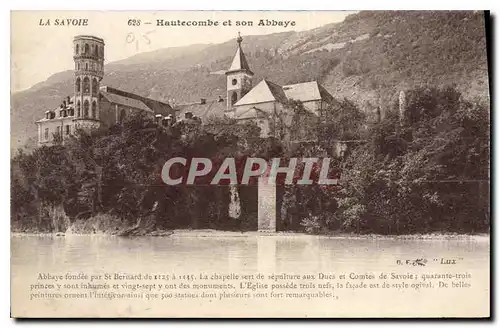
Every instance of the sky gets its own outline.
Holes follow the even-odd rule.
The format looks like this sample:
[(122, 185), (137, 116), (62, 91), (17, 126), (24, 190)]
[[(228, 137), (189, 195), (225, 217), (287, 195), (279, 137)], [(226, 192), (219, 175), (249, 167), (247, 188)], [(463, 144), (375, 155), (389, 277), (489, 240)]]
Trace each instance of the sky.
[[(108, 63), (129, 57), (139, 53), (170, 47), (175, 47), (201, 43), (222, 43), (236, 37), (238, 31), (243, 35), (259, 35), (290, 31), (302, 31), (341, 21), (352, 12), (344, 11), (221, 11), (162, 11), (155, 12), (145, 11), (14, 11), (11, 15), (11, 91), (14, 92), (26, 89), (58, 72), (73, 69), (72, 46), (73, 37), (80, 34), (88, 34), (102, 37), (105, 42), (105, 62)], [(168, 21), (199, 21), (210, 20), (219, 22), (219, 26), (205, 27), (191, 27), (156, 26), (157, 19)], [(56, 26), (56, 18), (60, 21), (68, 19), (81, 21), (87, 19), (87, 26)], [(258, 26), (260, 19), (289, 22), (288, 26)], [(253, 22), (253, 26), (236, 26), (237, 22)], [(231, 19), (231, 26), (222, 25)]]

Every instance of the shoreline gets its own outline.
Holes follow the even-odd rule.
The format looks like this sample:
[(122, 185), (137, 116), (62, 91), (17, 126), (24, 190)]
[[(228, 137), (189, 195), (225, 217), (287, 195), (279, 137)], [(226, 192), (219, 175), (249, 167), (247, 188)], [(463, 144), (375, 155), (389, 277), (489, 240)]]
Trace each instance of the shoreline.
[(27, 237), (31, 236), (60, 237), (83, 236), (109, 237), (126, 238), (157, 237), (168, 237), (172, 238), (193, 237), (201, 238), (222, 237), (232, 237), (237, 238), (269, 236), (270, 237), (316, 238), (339, 239), (361, 239), (394, 240), (464, 240), (468, 239), (481, 240), (490, 240), (490, 233), (467, 234), (463, 234), (442, 232), (438, 233), (416, 234), (391, 235), (369, 234), (340, 233), (322, 234), (314, 234), (299, 232), (289, 232), (285, 231), (271, 232), (247, 231), (230, 231), (207, 229), (190, 230), (188, 229), (176, 229), (174, 230), (158, 230), (134, 236), (121, 236), (116, 234), (96, 233), (62, 233), (64, 232), (52, 233), (18, 232), (11, 232), (11, 237)]

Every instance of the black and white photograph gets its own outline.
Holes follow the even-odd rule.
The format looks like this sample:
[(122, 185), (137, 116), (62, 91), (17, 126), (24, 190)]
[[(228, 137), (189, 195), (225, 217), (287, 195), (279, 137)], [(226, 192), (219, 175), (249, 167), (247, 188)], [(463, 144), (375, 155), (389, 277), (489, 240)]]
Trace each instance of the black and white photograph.
[(488, 11), (11, 11), (10, 175), (11, 318), (490, 318), (490, 201), (491, 67)]

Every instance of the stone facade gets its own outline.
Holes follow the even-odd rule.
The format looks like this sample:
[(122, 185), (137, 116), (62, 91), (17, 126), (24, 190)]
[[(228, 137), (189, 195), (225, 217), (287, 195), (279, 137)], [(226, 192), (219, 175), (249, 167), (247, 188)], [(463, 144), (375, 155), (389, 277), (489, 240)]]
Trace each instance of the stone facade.
[(65, 98), (59, 107), (45, 112), (45, 117), (35, 122), (38, 129), (38, 146), (50, 145), (59, 140), (63, 142), (78, 129), (89, 130), (110, 126), (121, 122), (133, 113), (142, 112), (157, 118), (170, 116), (175, 117), (175, 112), (169, 104), (110, 87), (99, 85), (104, 75), (104, 40), (95, 36), (81, 35), (75, 37), (73, 43), (73, 53), (75, 78), (74, 79), (74, 94)]

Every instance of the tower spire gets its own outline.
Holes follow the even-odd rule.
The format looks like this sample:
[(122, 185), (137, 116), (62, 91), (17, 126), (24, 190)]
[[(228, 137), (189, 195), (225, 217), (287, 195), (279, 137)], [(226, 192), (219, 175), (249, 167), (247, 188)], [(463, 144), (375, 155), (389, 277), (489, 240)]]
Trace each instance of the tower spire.
[(238, 46), (234, 57), (231, 65), (228, 71), (226, 72), (241, 71), (245, 71), (249, 73), (251, 75), (253, 75), (253, 73), (250, 69), (247, 61), (241, 46), (243, 39), (241, 36), (240, 32), (238, 32), (238, 36), (236, 39)]
[(227, 83), (227, 110), (230, 111), (233, 109), (233, 105), (252, 89), (252, 76), (255, 74), (251, 71), (241, 46), (243, 39), (239, 31), (236, 40), (238, 45), (231, 65), (228, 71), (226, 71)]

